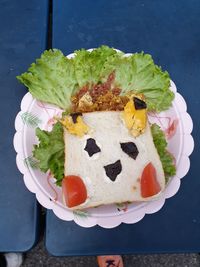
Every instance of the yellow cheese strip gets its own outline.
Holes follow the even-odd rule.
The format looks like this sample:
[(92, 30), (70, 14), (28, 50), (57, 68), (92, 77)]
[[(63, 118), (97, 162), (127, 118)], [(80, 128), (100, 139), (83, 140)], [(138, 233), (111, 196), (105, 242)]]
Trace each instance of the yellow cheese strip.
[(73, 134), (79, 137), (81, 137), (88, 133), (90, 129), (84, 122), (81, 116), (79, 116), (77, 117), (77, 121), (74, 123), (71, 116), (66, 116), (65, 118), (61, 120), (61, 122), (65, 128), (69, 131), (70, 134)]
[[(146, 127), (147, 117), (147, 111), (146, 109), (142, 109), (136, 110), (134, 104), (132, 96), (129, 102), (128, 102), (124, 108), (124, 110), (122, 113), (122, 117), (124, 121), (126, 126), (131, 132), (134, 137), (136, 137), (143, 133)], [(142, 97), (137, 95), (138, 98), (142, 99)]]

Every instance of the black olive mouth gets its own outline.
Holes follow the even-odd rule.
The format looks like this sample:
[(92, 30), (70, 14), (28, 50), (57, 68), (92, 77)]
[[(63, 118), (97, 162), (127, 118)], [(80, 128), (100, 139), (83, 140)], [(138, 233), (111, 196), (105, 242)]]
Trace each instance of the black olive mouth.
[(117, 160), (117, 161), (111, 164), (109, 164), (105, 166), (104, 167), (107, 177), (109, 177), (110, 180), (114, 182), (119, 174), (121, 173), (122, 169), (122, 165), (120, 160)]

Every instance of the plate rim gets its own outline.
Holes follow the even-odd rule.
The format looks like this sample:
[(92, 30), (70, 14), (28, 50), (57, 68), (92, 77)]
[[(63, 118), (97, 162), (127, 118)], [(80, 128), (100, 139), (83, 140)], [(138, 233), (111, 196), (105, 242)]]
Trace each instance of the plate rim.
[[(181, 180), (187, 173), (190, 167), (190, 161), (189, 157), (194, 149), (194, 141), (192, 136), (193, 122), (191, 117), (187, 111), (187, 105), (182, 95), (177, 91), (175, 83), (171, 79), (171, 86), (174, 92), (175, 96), (173, 103), (173, 108), (177, 109), (177, 113), (182, 117), (187, 116), (190, 124), (190, 130), (187, 132), (181, 119), (181, 125), (182, 131), (181, 133), (182, 143), (179, 161), (180, 164), (181, 160), (185, 161), (185, 169), (183, 173), (177, 174), (171, 179), (168, 188), (173, 187), (172, 191), (168, 190), (164, 190), (162, 195), (157, 199), (147, 203), (142, 208), (124, 213), (119, 212), (119, 214), (115, 215), (101, 217), (99, 216), (86, 216), (80, 213), (73, 212), (59, 205), (54, 201), (49, 199), (40, 186), (39, 188), (31, 174), (33, 170), (29, 167), (25, 166), (24, 162), (24, 158), (22, 154), (22, 149), (25, 156), (23, 141), (25, 142), (24, 136), (25, 132), (24, 127), (28, 127), (19, 121), (22, 121), (21, 114), (30, 110), (35, 100), (29, 92), (25, 94), (21, 101), (21, 109), (16, 116), (15, 121), (15, 129), (16, 131), (13, 138), (13, 143), (16, 154), (16, 163), (19, 170), (23, 175), (24, 182), (29, 191), (35, 194), (39, 203), (46, 208), (53, 210), (54, 214), (61, 219), (66, 221), (70, 221), (74, 220), (77, 224), (83, 227), (90, 227), (98, 225), (104, 228), (114, 228), (122, 223), (131, 224), (138, 222), (147, 214), (151, 214), (160, 210), (164, 205), (166, 200), (176, 194), (180, 188)], [(183, 145), (188, 139), (192, 147), (188, 150), (185, 151), (188, 153), (183, 153)], [(72, 56), (72, 53), (66, 57)]]

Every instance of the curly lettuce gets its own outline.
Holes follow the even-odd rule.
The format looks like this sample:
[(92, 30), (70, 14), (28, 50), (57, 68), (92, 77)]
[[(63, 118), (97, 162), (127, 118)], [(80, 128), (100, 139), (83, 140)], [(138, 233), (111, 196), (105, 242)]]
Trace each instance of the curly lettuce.
[(88, 85), (90, 86), (98, 83), (102, 81), (104, 77), (107, 78), (108, 76), (112, 71), (106, 70), (106, 73), (105, 70), (105, 63), (111, 61), (113, 57), (119, 57), (120, 55), (117, 51), (107, 46), (102, 46), (99, 48), (95, 49), (90, 52), (84, 49), (79, 50), (75, 51), (74, 65), (77, 82), (80, 88), (84, 86), (84, 85)]
[(165, 174), (166, 182), (167, 183), (170, 177), (175, 175), (176, 173), (176, 168), (174, 163), (174, 159), (172, 155), (167, 151), (167, 142), (165, 138), (165, 136), (163, 132), (157, 124), (152, 124), (151, 129), (151, 131), (153, 138), (154, 143), (162, 163), (163, 169)]
[(153, 60), (151, 56), (143, 53), (136, 53), (131, 56), (127, 58), (121, 58), (117, 61), (115, 72), (116, 76), (115, 81), (120, 88), (122, 88), (122, 93), (125, 94), (129, 91), (132, 91), (138, 93), (143, 93), (146, 99), (147, 105), (149, 111), (155, 111), (159, 112), (165, 110), (169, 108), (174, 97), (174, 93), (169, 89), (170, 85), (170, 78), (167, 72), (163, 72), (161, 68), (154, 64)]
[(54, 104), (65, 110), (70, 109), (71, 103), (71, 96), (85, 85), (90, 87), (99, 83), (105, 82), (109, 75), (114, 71), (115, 77), (114, 85), (121, 89), (121, 94), (126, 94), (130, 91), (137, 93), (143, 93), (146, 99), (148, 110), (160, 112), (169, 108), (174, 97), (174, 93), (170, 89), (170, 78), (168, 73), (156, 65), (149, 54), (140, 53), (136, 53), (126, 57), (123, 52), (118, 52), (114, 49), (107, 46), (102, 46), (92, 51), (88, 51), (84, 49), (75, 51), (75, 57), (70, 59), (66, 58), (61, 51), (56, 49), (45, 51), (41, 56), (41, 58), (36, 60), (26, 72), (16, 78), (28, 88), (31, 94), (37, 99), (46, 102)]
[(63, 131), (63, 127), (61, 123), (57, 122), (54, 126), (51, 132), (46, 131), (39, 128), (36, 128), (36, 136), (38, 137), (39, 143), (39, 144), (34, 146), (33, 155), (38, 161), (40, 170), (45, 173), (49, 170), (50, 170), (56, 180), (56, 184), (60, 186), (63, 178), (64, 176), (64, 163), (65, 159), (64, 150), (65, 145), (64, 144)]
[(41, 58), (36, 60), (36, 63), (32, 63), (28, 71), (24, 73), (16, 78), (27, 87), (34, 98), (41, 101), (53, 104), (63, 109), (67, 109), (71, 104), (70, 98), (77, 88), (77, 82), (75, 74), (73, 61), (65, 57), (61, 51), (56, 49), (52, 49), (44, 52), (41, 56)]

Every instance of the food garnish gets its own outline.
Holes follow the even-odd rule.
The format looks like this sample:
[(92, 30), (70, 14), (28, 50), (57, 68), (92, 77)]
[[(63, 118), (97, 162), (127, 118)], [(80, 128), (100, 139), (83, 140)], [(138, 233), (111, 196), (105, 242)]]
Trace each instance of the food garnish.
[[(102, 46), (90, 52), (84, 49), (76, 51), (74, 58), (67, 59), (61, 51), (56, 49), (46, 50), (36, 62), (32, 64), (29, 70), (16, 78), (28, 88), (31, 94), (38, 100), (53, 104), (65, 110), (71, 108), (71, 102), (77, 104), (73, 97), (79, 95), (82, 91), (82, 98), (85, 93), (89, 93), (91, 99), (86, 103), (90, 105), (96, 101), (99, 105), (100, 101), (93, 100), (98, 96), (103, 95), (109, 91), (114, 95), (118, 96), (116, 98), (115, 105), (119, 100), (124, 101), (123, 97), (132, 92), (138, 94), (142, 93), (145, 97), (148, 111), (155, 111), (159, 112), (169, 108), (174, 97), (174, 93), (169, 89), (170, 85), (170, 78), (168, 73), (156, 65), (150, 55), (142, 52), (133, 54), (126, 58), (124, 54), (106, 46)], [(111, 107), (107, 106), (106, 108), (113, 108), (114, 102)], [(100, 110), (104, 108), (102, 106)]]
[(65, 176), (63, 180), (62, 181), (62, 186), (63, 198), (65, 205), (71, 208), (75, 206), (77, 206), (85, 202), (87, 198), (87, 190), (85, 185), (83, 181), (79, 176), (69, 175), (70, 176)]
[(150, 163), (146, 165), (142, 173), (141, 182), (141, 193), (142, 197), (146, 198), (149, 197), (153, 196), (157, 194), (161, 191), (161, 188), (157, 180), (157, 177), (156, 170), (152, 163), (150, 161)]

